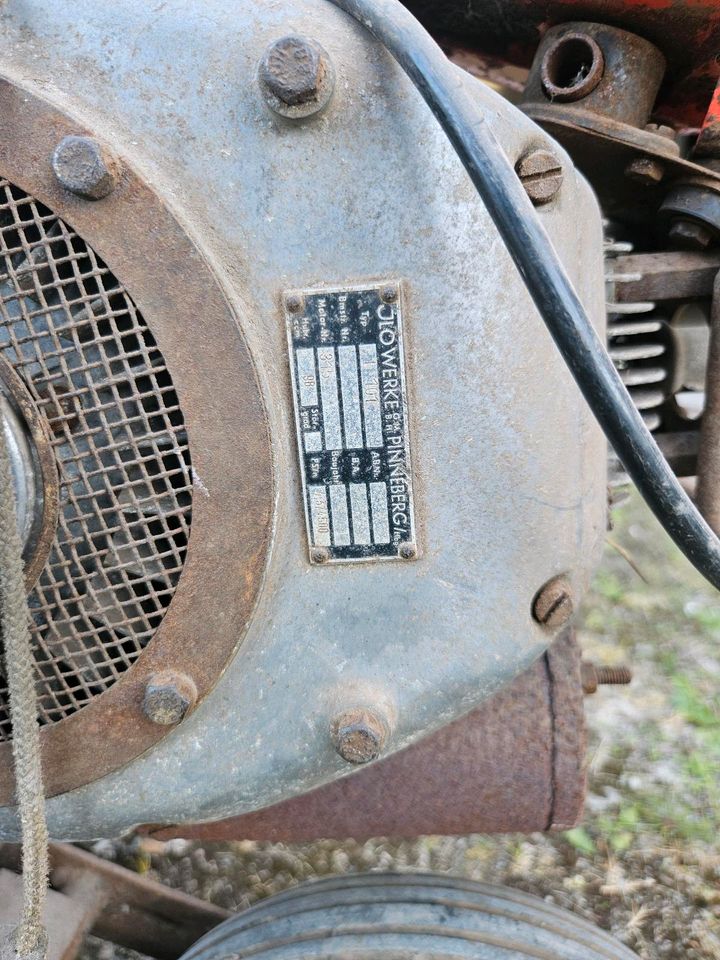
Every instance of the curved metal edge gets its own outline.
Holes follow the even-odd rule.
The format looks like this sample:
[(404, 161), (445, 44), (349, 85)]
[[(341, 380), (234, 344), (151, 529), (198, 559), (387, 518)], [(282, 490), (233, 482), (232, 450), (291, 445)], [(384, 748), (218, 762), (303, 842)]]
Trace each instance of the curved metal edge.
[(17, 374), (9, 363), (0, 356), (0, 379), (10, 393), (30, 432), (40, 471), (43, 494), (42, 514), (39, 527), (32, 540), (31, 554), (25, 568), (25, 582), (28, 592), (33, 588), (45, 564), (55, 536), (59, 512), (59, 488), (58, 474), (46, 421), (41, 417)]
[[(167, 362), (184, 414), (195, 480), (191, 534), (184, 570), (162, 624), (136, 663), (114, 685), (77, 713), (41, 731), (46, 793), (51, 797), (105, 776), (138, 756), (174, 729), (151, 724), (141, 710), (145, 685), (154, 671), (171, 668), (191, 675), (201, 698), (209, 692), (236, 650), (253, 611), (262, 582), (269, 547), (273, 502), (272, 460), (267, 420), (254, 363), (220, 282), (193, 241), (157, 195), (124, 160), (122, 177), (115, 190), (102, 200), (88, 201), (68, 193), (56, 182), (51, 165), (52, 149), (68, 134), (93, 135), (84, 126), (32, 92), (0, 76), (0, 174), (48, 206), (94, 248), (135, 301)], [(13, 803), (14, 786), (10, 743), (0, 744), (0, 806)]]

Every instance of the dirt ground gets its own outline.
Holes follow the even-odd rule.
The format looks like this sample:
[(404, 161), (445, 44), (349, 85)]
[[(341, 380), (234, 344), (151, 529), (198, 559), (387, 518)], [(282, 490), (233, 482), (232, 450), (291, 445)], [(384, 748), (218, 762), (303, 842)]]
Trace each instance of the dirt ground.
[[(580, 635), (586, 655), (602, 664), (631, 663), (636, 677), (630, 688), (603, 688), (586, 702), (591, 736), (589, 759), (591, 784), (584, 825), (562, 835), (427, 837), (412, 841), (325, 842), (297, 845), (244, 842), (210, 845), (173, 841), (162, 846), (132, 838), (121, 844), (96, 844), (97, 852), (231, 910), (240, 910), (259, 900), (308, 878), (355, 871), (432, 870), (515, 886), (545, 898), (601, 925), (647, 960), (691, 960), (720, 957), (720, 605), (717, 596), (678, 554), (640, 501), (636, 497), (615, 513), (605, 558), (582, 616)], [(96, 945), (92, 955), (110, 956)]]

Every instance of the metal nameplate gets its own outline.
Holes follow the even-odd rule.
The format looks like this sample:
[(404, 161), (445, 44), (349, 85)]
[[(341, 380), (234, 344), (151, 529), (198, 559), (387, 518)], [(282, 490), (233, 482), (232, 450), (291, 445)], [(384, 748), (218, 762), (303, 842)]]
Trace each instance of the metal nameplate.
[(369, 288), (288, 292), (284, 296), (301, 473), (311, 561), (318, 563), (400, 559), (405, 561), (416, 556), (416, 548), (406, 382), (404, 364), (401, 293), (399, 285), (388, 283)]

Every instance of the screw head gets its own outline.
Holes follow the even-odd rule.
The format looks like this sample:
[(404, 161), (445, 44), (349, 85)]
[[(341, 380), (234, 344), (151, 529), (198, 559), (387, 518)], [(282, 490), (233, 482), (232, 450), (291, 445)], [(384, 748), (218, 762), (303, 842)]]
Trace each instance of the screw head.
[(558, 193), (563, 182), (564, 172), (560, 160), (550, 151), (542, 149), (536, 149), (521, 157), (516, 166), (516, 172), (533, 204), (540, 205), (550, 202)]
[(321, 110), (328, 102), (333, 92), (335, 76), (329, 56), (315, 40), (297, 35), (290, 35), (279, 39), (269, 46), (260, 62), (259, 71), (260, 84), (268, 104), (276, 112), (286, 117), (297, 118), (308, 116)]
[(323, 564), (329, 561), (330, 557), (330, 553), (328, 549), (323, 547), (313, 547), (310, 554), (312, 562), (316, 564)]
[(415, 558), (417, 554), (417, 546), (413, 543), (403, 543), (399, 548), (398, 553), (401, 558), (407, 560)]
[(354, 764), (364, 764), (376, 759), (383, 750), (388, 734), (387, 724), (374, 712), (360, 707), (342, 712), (334, 720), (331, 727), (331, 734), (336, 751), (346, 762)]
[(64, 138), (56, 146), (52, 159), (52, 165), (55, 175), (62, 186), (69, 191), (87, 199), (97, 200), (107, 196), (116, 187), (121, 169), (119, 163), (104, 146), (91, 137), (71, 135)]
[(382, 300), (387, 303), (394, 303), (398, 301), (399, 293), (397, 287), (389, 285), (380, 290), (380, 295)]
[(292, 293), (286, 298), (285, 303), (287, 311), (291, 313), (299, 313), (303, 308), (303, 301), (301, 297)]
[(170, 726), (175, 725), (182, 721), (187, 713), (194, 705), (197, 699), (197, 689), (191, 678), (183, 674), (168, 671), (153, 675), (147, 685), (143, 701), (143, 710), (148, 719), (157, 724)]
[(662, 163), (655, 159), (650, 157), (639, 157), (632, 161), (625, 169), (625, 176), (637, 183), (650, 187), (655, 186), (661, 182), (665, 173), (665, 169)]
[(564, 625), (570, 619), (574, 612), (574, 605), (572, 589), (566, 577), (559, 576), (551, 580), (540, 589), (534, 600), (532, 609), (533, 617), (537, 622), (550, 629), (556, 629)]

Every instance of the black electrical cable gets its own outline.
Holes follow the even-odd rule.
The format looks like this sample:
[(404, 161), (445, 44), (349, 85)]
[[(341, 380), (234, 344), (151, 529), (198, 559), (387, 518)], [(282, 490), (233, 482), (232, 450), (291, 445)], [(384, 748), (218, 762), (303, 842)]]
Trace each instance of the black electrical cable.
[(642, 420), (584, 309), (557, 254), (511, 164), (467, 90), (459, 70), (451, 64), (436, 43), (399, 0), (331, 0), (337, 6), (355, 18), (381, 42), (409, 76), (434, 113), (462, 161), (517, 266), (537, 308), (590, 407), (628, 473), (664, 528), (699, 572), (720, 590), (720, 542), (687, 496)]

